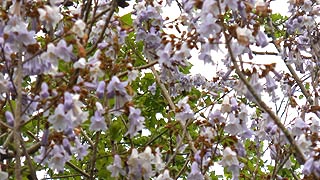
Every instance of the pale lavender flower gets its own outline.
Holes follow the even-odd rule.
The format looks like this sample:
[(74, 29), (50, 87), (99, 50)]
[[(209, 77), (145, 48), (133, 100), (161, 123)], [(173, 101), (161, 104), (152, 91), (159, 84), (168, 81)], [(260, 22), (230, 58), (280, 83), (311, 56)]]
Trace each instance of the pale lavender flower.
[(164, 64), (168, 66), (169, 67), (173, 66), (172, 65), (170, 61), (170, 59), (172, 48), (171, 43), (167, 43), (164, 48), (157, 51), (157, 55), (159, 56), (159, 60), (158, 61), (160, 65), (163, 65)]
[(223, 167), (229, 167), (233, 165), (235, 165), (239, 166), (239, 161), (238, 161), (236, 152), (232, 151), (230, 147), (226, 147), (223, 152), (223, 157), (220, 163)]
[(6, 121), (7, 119), (7, 124), (12, 127), (14, 126), (14, 119), (13, 115), (10, 111), (6, 111), (5, 113)]
[(231, 97), (230, 100), (231, 110), (234, 111), (238, 109), (238, 103), (236, 98), (235, 97)]
[(225, 132), (226, 132), (232, 135), (237, 135), (243, 131), (243, 129), (238, 118), (236, 118), (234, 114), (230, 113), (229, 116), (229, 121), (228, 121), (226, 126), (225, 127)]
[(112, 177), (119, 177), (119, 175), (120, 173), (123, 177), (126, 173), (123, 167), (122, 168), (121, 160), (120, 156), (116, 154), (114, 157), (114, 161), (112, 165), (107, 166), (107, 169), (112, 173), (111, 176)]
[(317, 118), (311, 117), (311, 122), (312, 120), (311, 124), (310, 129), (313, 133), (315, 132), (319, 132), (320, 127), (319, 122), (319, 120), (315, 119)]
[(232, 108), (231, 107), (230, 100), (228, 96), (225, 96), (222, 103), (221, 108), (221, 112), (223, 113), (227, 113), (231, 112)]
[(199, 28), (199, 30), (198, 30), (201, 35), (208, 38), (209, 38), (211, 34), (214, 38), (215, 37), (217, 36), (215, 35), (221, 31), (221, 27), (216, 23), (217, 19), (210, 13), (203, 18), (203, 19), (202, 23)]
[(262, 47), (263, 48), (267, 46), (268, 45), (268, 41), (265, 34), (261, 31), (260, 30), (256, 36), (256, 43), (257, 45)]
[(147, 34), (143, 29), (139, 28), (137, 31), (136, 36), (136, 41), (138, 42), (145, 39), (147, 35)]
[(292, 128), (292, 135), (297, 136), (298, 136), (304, 133), (309, 127), (309, 126), (305, 121), (304, 122), (302, 118), (298, 117), (296, 118), (295, 119), (295, 123)]
[(266, 88), (267, 86), (266, 90), (269, 92), (272, 92), (278, 87), (275, 80), (272, 78), (270, 74), (268, 74), (265, 76), (266, 82)]
[(155, 95), (156, 91), (156, 83), (155, 82), (150, 86), (148, 86), (148, 92), (149, 90), (151, 94), (154, 95)]
[(156, 180), (174, 180), (170, 177), (169, 170), (165, 169), (167, 170), (163, 170), (165, 171), (157, 177)]
[(75, 151), (77, 155), (77, 159), (82, 160), (83, 160), (83, 156), (84, 158), (88, 153), (87, 148), (88, 150), (88, 144), (81, 144), (80, 140), (78, 139), (80, 138), (75, 138)]
[(209, 117), (209, 122), (213, 125), (217, 122), (215, 121), (221, 122), (219, 123), (225, 122), (225, 117), (223, 117), (221, 111), (217, 109), (213, 112), (210, 112)]
[(312, 145), (311, 141), (306, 138), (305, 134), (302, 134), (297, 141), (297, 145), (298, 145), (302, 152), (306, 153), (310, 152), (311, 145)]
[(64, 109), (66, 113), (67, 111), (66, 117), (68, 120), (68, 125), (72, 128), (76, 127), (88, 119), (89, 113), (82, 110), (82, 109), (84, 106), (84, 105), (80, 100), (79, 102), (80, 95), (78, 94), (72, 94), (68, 92), (65, 92), (64, 95)]
[(129, 121), (129, 127), (128, 132), (124, 135), (128, 135), (129, 134), (131, 138), (132, 138), (138, 134), (138, 132), (142, 130), (145, 126), (144, 127), (144, 122), (145, 118), (142, 116), (141, 115), (141, 111), (140, 109), (136, 109), (130, 106), (129, 109), (130, 113), (128, 117)]
[(186, 124), (186, 121), (189, 119), (193, 119), (194, 117), (194, 113), (192, 109), (191, 109), (189, 104), (187, 102), (188, 100), (188, 96), (182, 99), (178, 102), (177, 106), (179, 109), (175, 116), (175, 118), (179, 121), (180, 121), (184, 124)]
[(129, 179), (141, 179), (142, 177), (142, 173), (141, 160), (139, 159), (139, 155), (137, 149), (132, 149), (132, 152), (127, 162), (129, 170), (128, 175)]
[(40, 154), (35, 156), (34, 159), (35, 162), (40, 163), (43, 165), (47, 163), (48, 161), (47, 147), (41, 146), (39, 152), (40, 150)]
[(221, 4), (221, 5), (223, 8), (224, 9), (227, 7), (233, 10), (233, 11), (237, 11), (238, 9), (238, 0), (224, 0)]
[(46, 82), (43, 82), (41, 85), (40, 97), (43, 99), (47, 98), (48, 96), (49, 98), (48, 86)]
[(158, 146), (155, 150), (156, 153), (154, 158), (153, 163), (155, 166), (155, 170), (158, 172), (162, 171), (164, 169), (165, 165), (165, 164), (162, 160), (162, 155)]
[(44, 129), (42, 137), (40, 143), (41, 146), (46, 146), (50, 143), (48, 141), (49, 139), (49, 133), (50, 133), (49, 129), (45, 128), (47, 129)]
[(66, 118), (66, 114), (64, 110), (64, 106), (63, 104), (59, 104), (56, 108), (54, 114), (50, 116), (49, 115), (48, 121), (54, 126), (52, 127), (58, 131), (62, 131), (65, 130), (68, 126), (68, 120)]
[(101, 99), (103, 98), (105, 92), (105, 88), (106, 84), (105, 81), (100, 81), (97, 87), (96, 92), (98, 98)]
[(199, 166), (198, 168), (198, 164), (197, 162), (193, 162), (191, 166), (191, 171), (187, 178), (187, 180), (203, 180), (204, 178), (204, 177), (200, 171)]
[(233, 175), (233, 179), (238, 179), (239, 173), (239, 167), (240, 169), (239, 161), (238, 161), (236, 152), (233, 151), (229, 148), (231, 147), (226, 147), (223, 152), (223, 157), (220, 163), (223, 167), (228, 168), (228, 170), (232, 172)]
[(79, 19), (78, 19), (74, 24), (71, 30), (80, 38), (81, 38), (85, 35), (85, 31), (86, 25), (83, 20)]
[(85, 58), (81, 58), (73, 64), (73, 67), (76, 69), (84, 69), (86, 65), (86, 59)]
[(314, 158), (312, 157), (308, 159), (305, 163), (303, 168), (302, 173), (306, 175), (310, 175), (314, 169), (313, 162), (314, 164)]
[(65, 109), (63, 110), (67, 111), (71, 110), (73, 106), (73, 98), (71, 94), (72, 93), (66, 92), (64, 94), (64, 107)]
[(48, 162), (48, 167), (52, 169), (53, 170), (57, 170), (59, 172), (63, 172), (64, 170), (64, 166), (66, 162), (70, 159), (70, 156), (68, 155), (67, 154), (60, 145), (54, 145), (54, 146), (51, 152), (50, 153), (52, 156)]
[(47, 21), (51, 26), (55, 27), (58, 22), (62, 19), (62, 15), (60, 13), (59, 7), (55, 6), (56, 5), (51, 6), (49, 5), (45, 5), (44, 8), (39, 8), (38, 10), (40, 17), (39, 17), (41, 21)]
[(153, 170), (152, 172), (152, 167), (151, 163), (153, 163), (154, 159), (154, 155), (153, 155), (150, 147), (148, 146), (147, 146), (144, 152), (143, 152), (139, 154), (139, 158), (141, 159), (141, 166), (143, 174), (143, 179), (150, 179), (154, 174)]
[(55, 48), (55, 52), (57, 57), (58, 57), (64, 61), (66, 62), (70, 62), (72, 54), (72, 45), (67, 46), (67, 45), (64, 39), (60, 40), (59, 42)]
[(71, 149), (71, 145), (68, 139), (66, 138), (64, 138), (62, 142), (62, 145), (65, 151), (70, 155), (72, 155)]
[(125, 88), (128, 84), (128, 82), (124, 81), (126, 82), (120, 82), (120, 81), (117, 76), (113, 76), (107, 87), (107, 95), (110, 99), (111, 98), (117, 95), (118, 93), (121, 96), (127, 96), (127, 93)]
[(104, 116), (103, 118), (103, 114), (104, 110), (103, 112), (102, 105), (98, 102), (96, 102), (96, 105), (97, 109), (94, 114), (95, 115), (91, 117), (91, 123), (89, 129), (92, 131), (100, 131), (98, 130), (106, 131), (107, 127), (106, 124)]
[(16, 39), (18, 42), (22, 42), (23, 44), (27, 46), (27, 45), (34, 44), (37, 42), (34, 38), (35, 36), (35, 32), (33, 31), (27, 31), (27, 29), (23, 29), (19, 31), (17, 36)]

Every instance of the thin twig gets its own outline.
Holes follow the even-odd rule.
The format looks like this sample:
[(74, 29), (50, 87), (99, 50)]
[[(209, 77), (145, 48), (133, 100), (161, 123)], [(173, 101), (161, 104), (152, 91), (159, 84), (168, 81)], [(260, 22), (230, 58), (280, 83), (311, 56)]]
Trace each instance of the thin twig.
[(22, 138), (23, 137), (18, 138), (20, 139), (20, 141), (23, 153), (25, 156), (26, 157), (28, 166), (30, 171), (30, 174), (33, 180), (37, 180), (37, 177), (36, 172), (33, 166), (32, 161), (29, 154), (28, 153), (27, 149), (25, 145), (25, 143)]
[(87, 53), (87, 54), (91, 54), (94, 50), (95, 51), (99, 43), (102, 42), (103, 39), (105, 35), (105, 32), (107, 28), (109, 25), (111, 19), (113, 15), (117, 5), (117, 0), (112, 0), (111, 5), (111, 7), (108, 15), (105, 21), (104, 27), (102, 29), (100, 33), (101, 33), (98, 39)]
[(22, 180), (21, 167), (21, 161), (20, 138), (20, 127), (22, 111), (21, 107), (22, 103), (22, 56), (21, 52), (19, 53), (18, 54), (18, 64), (16, 73), (16, 77), (15, 81), (17, 89), (17, 94), (16, 105), (14, 113), (15, 114), (14, 131), (14, 145), (16, 154), (15, 157), (15, 178), (18, 180)]
[(76, 166), (72, 163), (68, 161), (67, 160), (66, 165), (67, 165), (74, 169), (74, 170), (78, 172), (87, 178), (88, 178), (91, 176), (85, 172), (80, 168)]
[(100, 132), (101, 131), (97, 132), (94, 146), (93, 147), (93, 152), (91, 160), (90, 174), (89, 178), (90, 176), (90, 180), (94, 180), (95, 179), (94, 176), (95, 165), (96, 163), (97, 152), (99, 141)]
[(306, 160), (304, 155), (301, 150), (296, 143), (294, 139), (289, 131), (282, 123), (278, 116), (272, 111), (270, 107), (268, 107), (255, 90), (248, 81), (244, 75), (241, 71), (237, 63), (237, 62), (230, 45), (230, 40), (227, 35), (225, 31), (224, 30), (224, 35), (227, 41), (226, 45), (232, 62), (238, 75), (240, 79), (245, 85), (247, 89), (251, 94), (257, 103), (270, 117), (273, 121), (281, 130), (284, 134), (287, 139), (292, 146), (293, 147), (295, 156), (300, 163), (304, 164)]
[[(162, 93), (168, 103), (171, 110), (176, 111), (176, 108), (169, 94), (167, 89), (166, 88), (162, 82), (161, 84), (160, 78), (157, 72), (154, 67), (151, 67), (151, 69), (155, 77), (156, 81), (160, 87)], [(197, 150), (194, 145), (192, 138), (188, 131), (186, 131), (186, 136), (188, 143), (188, 144), (191, 149), (194, 155), (197, 151)], [(185, 124), (183, 122), (179, 121), (182, 128), (184, 131), (187, 128)], [(205, 175), (205, 179), (209, 180), (209, 178), (206, 173)]]

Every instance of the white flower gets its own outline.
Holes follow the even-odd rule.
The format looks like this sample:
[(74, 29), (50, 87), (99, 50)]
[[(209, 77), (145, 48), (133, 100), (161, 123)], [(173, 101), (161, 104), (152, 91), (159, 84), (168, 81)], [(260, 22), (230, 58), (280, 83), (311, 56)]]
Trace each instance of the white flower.
[(58, 22), (62, 19), (62, 15), (60, 14), (59, 7), (55, 6), (45, 5), (44, 8), (39, 8), (38, 11), (40, 15), (40, 20), (42, 21), (46, 21), (54, 27), (55, 27)]
[(156, 179), (157, 180), (173, 180), (170, 176), (169, 172), (167, 169), (162, 173), (164, 174), (160, 174)]
[(231, 109), (230, 101), (228, 96), (225, 96), (222, 103), (221, 108), (221, 112), (223, 113), (227, 112), (227, 113), (231, 112), (232, 108)]
[(124, 176), (125, 174), (125, 172), (123, 168), (121, 163), (121, 159), (119, 155), (115, 155), (114, 158), (114, 163), (111, 165), (107, 166), (107, 168), (111, 173), (112, 171), (111, 177), (118, 177), (119, 175), (119, 173)]
[(73, 64), (73, 67), (76, 69), (80, 68), (78, 69), (84, 69), (86, 65), (86, 61), (85, 58), (80, 58), (78, 61)]
[(66, 129), (68, 125), (67, 119), (66, 118), (66, 114), (64, 110), (64, 106), (63, 104), (59, 104), (57, 108), (55, 110), (54, 114), (49, 117), (48, 120), (53, 126), (53, 128), (57, 130), (58, 131), (62, 131)]
[(312, 143), (311, 142), (310, 140), (307, 140), (305, 134), (302, 134), (297, 141), (297, 146), (300, 147), (301, 151), (306, 153), (310, 151), (310, 147)]
[(82, 21), (84, 20), (78, 19), (74, 24), (74, 25), (71, 30), (73, 32), (80, 38), (81, 38), (85, 35), (85, 31), (84, 31), (86, 27), (86, 24)]
[(252, 34), (251, 30), (250, 30), (246, 28), (243, 28), (239, 27), (236, 29), (237, 37), (239, 44), (244, 45), (242, 46), (246, 46), (253, 42), (254, 42), (254, 36), (253, 38)]
[(239, 165), (239, 161), (238, 161), (236, 152), (232, 151), (230, 147), (226, 147), (223, 152), (223, 157), (220, 163), (223, 167), (229, 167), (233, 165)]

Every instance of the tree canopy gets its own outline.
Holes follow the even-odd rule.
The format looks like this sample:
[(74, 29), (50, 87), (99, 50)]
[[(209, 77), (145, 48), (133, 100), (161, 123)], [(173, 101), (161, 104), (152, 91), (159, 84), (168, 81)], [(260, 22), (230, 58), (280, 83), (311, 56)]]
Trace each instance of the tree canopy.
[[(270, 5), (278, 2), (271, 0), (96, 0), (12, 0), (0, 2), (0, 180), (11, 179), (127, 179), (133, 180), (146, 179), (162, 180), (179, 179), (197, 180), (224, 179), (320, 179), (319, 119), (320, 115), (319, 97), (320, 33), (319, 28), (320, 0), (289, 0), (284, 14), (274, 13)], [(205, 78), (205, 72), (191, 73), (192, 61), (212, 67), (214, 78)], [(261, 58), (268, 59), (263, 63), (258, 63)]]

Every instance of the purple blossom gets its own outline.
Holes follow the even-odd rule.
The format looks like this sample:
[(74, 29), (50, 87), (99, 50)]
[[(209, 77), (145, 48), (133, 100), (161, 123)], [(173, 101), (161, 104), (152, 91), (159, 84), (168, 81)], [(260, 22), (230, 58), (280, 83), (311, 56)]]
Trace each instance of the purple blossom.
[(112, 165), (107, 166), (107, 169), (112, 173), (111, 176), (112, 177), (119, 177), (119, 175), (120, 173), (123, 177), (126, 173), (123, 167), (122, 168), (121, 159), (119, 155), (115, 155), (114, 157), (114, 161)]
[(71, 94), (72, 93), (66, 92), (64, 94), (64, 105), (65, 111), (68, 111), (72, 109), (73, 105), (73, 98)]
[(43, 82), (41, 85), (41, 89), (40, 96), (43, 100), (44, 99), (48, 97), (49, 97), (48, 86), (46, 82)]
[(233, 175), (233, 179), (238, 179), (239, 173), (239, 167), (240, 169), (239, 161), (238, 161), (236, 152), (233, 151), (229, 148), (231, 147), (226, 147), (223, 152), (223, 157), (220, 163), (223, 167), (227, 167), (229, 171), (231, 171)]
[(40, 144), (42, 145), (40, 146), (46, 146), (50, 143), (48, 141), (49, 139), (49, 133), (50, 133), (49, 129), (45, 129), (43, 132), (43, 133)]
[(191, 166), (191, 171), (187, 178), (187, 180), (203, 180), (204, 178), (204, 177), (201, 172), (198, 166), (198, 163), (197, 162), (193, 162)]
[(125, 88), (128, 84), (128, 82), (120, 82), (120, 81), (117, 76), (113, 76), (107, 87), (107, 97), (111, 98), (115, 97), (115, 104), (113, 110), (115, 112), (113, 112), (116, 116), (121, 114), (122, 113), (118, 110), (121, 109), (124, 105), (124, 104), (131, 100), (131, 98), (127, 93)]
[(292, 135), (297, 136), (298, 136), (304, 133), (309, 127), (309, 126), (305, 121), (304, 122), (302, 118), (298, 117), (296, 118), (295, 119), (295, 123), (292, 128)]
[(105, 81), (100, 81), (97, 87), (96, 92), (98, 98), (101, 99), (103, 98), (105, 92), (105, 88), (106, 84)]
[(64, 110), (64, 106), (63, 104), (59, 104), (56, 108), (53, 115), (49, 116), (48, 121), (54, 126), (52, 127), (58, 131), (62, 131), (66, 129), (68, 125), (68, 120), (66, 118), (66, 114)]
[(212, 37), (216, 37), (216, 33), (217, 34), (221, 31), (221, 27), (216, 23), (217, 19), (210, 13), (203, 18), (202, 23), (199, 28), (199, 33), (203, 36), (209, 38), (211, 34), (212, 35), (214, 36)]
[(268, 92), (272, 92), (278, 87), (275, 80), (272, 78), (270, 74), (268, 74), (265, 76), (266, 82), (266, 87), (268, 88), (266, 88)]
[(132, 138), (138, 134), (138, 131), (141, 131), (145, 126), (144, 127), (144, 122), (145, 118), (140, 115), (141, 114), (141, 110), (140, 109), (136, 109), (130, 106), (129, 109), (130, 113), (128, 117), (129, 121), (129, 127), (128, 132), (124, 135), (130, 135), (130, 138)]
[(107, 127), (106, 125), (105, 118), (103, 116), (104, 109), (103, 111), (102, 106), (99, 102), (96, 102), (96, 105), (97, 109), (94, 114), (95, 115), (91, 117), (91, 123), (89, 129), (92, 131), (98, 131), (103, 130), (101, 131), (106, 131)]
[(230, 113), (232, 109), (231, 107), (230, 100), (228, 96), (225, 96), (222, 103), (221, 108), (221, 112), (224, 113)]
[(155, 82), (150, 86), (148, 86), (148, 92), (149, 90), (151, 94), (154, 95), (155, 95), (156, 91), (156, 83)]
[(51, 152), (50, 153), (52, 156), (48, 162), (48, 167), (52, 169), (53, 170), (57, 170), (59, 172), (63, 172), (64, 170), (64, 166), (67, 161), (69, 161), (70, 157), (63, 149), (60, 145), (54, 145), (54, 146)]
[(221, 123), (224, 122), (225, 122), (225, 117), (223, 117), (221, 111), (219, 110), (215, 110), (214, 112), (210, 112), (209, 117), (209, 121), (213, 126), (216, 122), (216, 120)]
[(78, 139), (80, 138), (75, 138), (75, 147), (74, 151), (75, 151), (77, 155), (77, 159), (82, 160), (83, 160), (83, 156), (84, 158), (88, 153), (87, 148), (88, 150), (88, 144), (81, 144), (80, 140)]
[(120, 81), (117, 76), (113, 76), (107, 87), (107, 95), (110, 99), (111, 98), (117, 95), (118, 93), (121, 96), (127, 96), (127, 93), (125, 88), (128, 84), (128, 82), (120, 82)]
[(229, 116), (229, 120), (226, 126), (225, 127), (225, 132), (226, 132), (232, 135), (237, 135), (242, 132), (243, 132), (243, 129), (238, 118), (236, 118), (234, 114), (230, 113)]
[(62, 145), (65, 151), (70, 155), (72, 155), (71, 149), (71, 145), (68, 139), (66, 138), (64, 138), (62, 142)]
[(261, 31), (259, 31), (256, 37), (256, 43), (257, 45), (262, 47), (263, 48), (267, 46), (268, 45), (268, 41), (265, 34)]
[(70, 62), (72, 54), (73, 54), (72, 51), (72, 45), (67, 46), (67, 45), (64, 39), (62, 39), (62, 41), (61, 39), (55, 48), (54, 52), (56, 53), (57, 57), (58, 57), (64, 61), (66, 62)]
[(6, 111), (5, 113), (6, 121), (7, 119), (7, 124), (12, 127), (14, 126), (14, 119), (13, 115), (10, 111)]
[(180, 121), (184, 124), (186, 124), (186, 121), (189, 119), (193, 119), (194, 117), (194, 113), (192, 109), (191, 109), (189, 104), (187, 103), (188, 99), (188, 97), (186, 97), (182, 99), (178, 102), (177, 106), (179, 109), (180, 110), (176, 113), (175, 118), (179, 121)]
[(314, 158), (312, 157), (308, 159), (305, 163), (303, 168), (302, 173), (306, 175), (310, 175), (314, 169), (313, 162), (314, 164)]
[(48, 160), (47, 147), (43, 146), (41, 146), (39, 152), (40, 150), (40, 154), (35, 156), (34, 159), (35, 162), (40, 163), (43, 165), (48, 162)]
[(165, 169), (167, 170), (163, 170), (165, 171), (157, 177), (156, 180), (174, 180), (170, 177), (169, 170)]
[(141, 159), (139, 159), (139, 155), (137, 149), (132, 149), (131, 155), (130, 156), (127, 162), (127, 163), (129, 167), (128, 177), (130, 177), (132, 179), (140, 179), (142, 178), (142, 174)]

